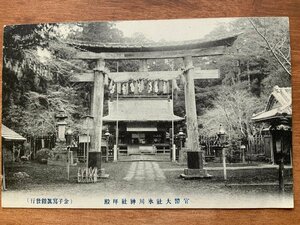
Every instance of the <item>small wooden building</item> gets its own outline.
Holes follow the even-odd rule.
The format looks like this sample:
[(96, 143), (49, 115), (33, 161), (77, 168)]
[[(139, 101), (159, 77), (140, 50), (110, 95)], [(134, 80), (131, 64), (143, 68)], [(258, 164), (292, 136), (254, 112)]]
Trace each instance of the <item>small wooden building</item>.
[(19, 145), (23, 145), (23, 144), (26, 140), (27, 139), (23, 137), (14, 131), (2, 124), (2, 152), (3, 160), (6, 161), (13, 161), (15, 160), (14, 151), (13, 153), (14, 146)]
[[(184, 119), (173, 114), (173, 100), (165, 96), (131, 97), (127, 97), (129, 96), (111, 100), (108, 105), (109, 109), (109, 114), (103, 118), (103, 121), (107, 123), (112, 127), (119, 132), (118, 141), (119, 153), (128, 155), (148, 153), (152, 154), (161, 153), (170, 153), (170, 142), (168, 139), (167, 134), (172, 126), (172, 122), (182, 120)], [(115, 126), (118, 120), (118, 128)]]
[(255, 122), (265, 123), (269, 126), (268, 130), (270, 130), (271, 138), (270, 145), (272, 149), (270, 153), (271, 159), (272, 162), (276, 162), (277, 152), (279, 152), (279, 148), (285, 152), (284, 161), (286, 163), (292, 163), (292, 128), (291, 130), (292, 123), (292, 108), (291, 87), (286, 87), (282, 88), (275, 86), (270, 96), (265, 110), (253, 116), (252, 119)]
[(3, 177), (2, 184), (2, 189), (5, 190), (6, 190), (5, 176), (5, 162), (11, 162), (15, 161), (15, 157), (14, 146), (19, 145), (23, 145), (23, 144), (26, 140), (27, 139), (23, 137), (14, 131), (2, 124), (2, 173)]

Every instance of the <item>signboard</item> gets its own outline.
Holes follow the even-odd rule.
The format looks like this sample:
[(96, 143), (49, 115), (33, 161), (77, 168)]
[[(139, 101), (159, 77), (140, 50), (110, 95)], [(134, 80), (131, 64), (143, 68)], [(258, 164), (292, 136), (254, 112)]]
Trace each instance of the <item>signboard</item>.
[(90, 143), (90, 136), (85, 135), (81, 135), (80, 137), (79, 135), (79, 143)]

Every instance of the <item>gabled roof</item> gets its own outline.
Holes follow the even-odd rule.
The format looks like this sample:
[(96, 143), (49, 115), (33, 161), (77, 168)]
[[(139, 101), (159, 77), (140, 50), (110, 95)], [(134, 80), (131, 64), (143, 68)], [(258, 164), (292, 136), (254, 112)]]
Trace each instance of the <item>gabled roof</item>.
[[(291, 96), (291, 88), (289, 87), (283, 87), (281, 88), (277, 86), (274, 86), (273, 91), (270, 96), (266, 107), (265, 111), (268, 111), (274, 108), (276, 108), (276, 104), (284, 107), (287, 106), (291, 106), (292, 101)], [(291, 107), (290, 108), (291, 110)], [(291, 114), (291, 111), (290, 112)]]
[(270, 120), (284, 116), (287, 117), (291, 117), (292, 115), (292, 103), (291, 88), (289, 87), (285, 87), (281, 88), (277, 86), (273, 87), (273, 91), (270, 96), (266, 107), (265, 110), (257, 114), (253, 115), (252, 120), (255, 122), (261, 122)]
[(147, 122), (148, 121), (178, 121), (184, 119), (173, 114), (173, 104), (172, 100), (168, 100), (167, 98), (122, 98), (117, 101), (116, 100), (109, 102), (108, 106), (109, 108), (109, 113), (107, 116), (103, 117), (103, 121), (111, 122), (114, 121), (137, 121), (141, 122), (143, 121)]
[(10, 129), (9, 128), (2, 124), (2, 138), (3, 138), (7, 141), (24, 141), (27, 139), (23, 137), (14, 131)]

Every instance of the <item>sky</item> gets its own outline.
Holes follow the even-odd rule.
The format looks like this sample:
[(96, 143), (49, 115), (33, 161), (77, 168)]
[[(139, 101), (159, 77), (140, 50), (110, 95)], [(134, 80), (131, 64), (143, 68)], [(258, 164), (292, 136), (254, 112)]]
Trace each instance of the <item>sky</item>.
[(120, 21), (116, 22), (116, 27), (122, 31), (126, 37), (131, 37), (135, 33), (142, 33), (149, 39), (155, 41), (165, 40), (166, 41), (182, 41), (187, 40), (200, 39), (210, 32), (215, 28), (222, 23), (228, 23), (236, 19), (234, 18), (221, 18), (219, 19), (193, 19), (159, 20), (130, 21)]

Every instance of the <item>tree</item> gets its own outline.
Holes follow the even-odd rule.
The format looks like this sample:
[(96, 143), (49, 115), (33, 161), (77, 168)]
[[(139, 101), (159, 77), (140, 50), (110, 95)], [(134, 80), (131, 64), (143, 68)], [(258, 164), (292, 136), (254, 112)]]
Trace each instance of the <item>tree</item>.
[[(92, 85), (87, 83), (74, 85), (70, 82), (70, 78), (74, 73), (83, 71), (93, 67), (93, 63), (72, 59), (76, 49), (66, 43), (71, 38), (76, 38), (83, 41), (120, 42), (124, 41), (122, 32), (118, 30), (114, 27), (114, 23), (104, 22), (101, 23), (48, 24), (6, 26), (4, 33), (3, 104), (3, 123), (21, 133), (26, 135), (40, 135), (55, 132), (55, 114), (59, 111), (63, 110), (69, 117), (69, 125), (75, 130), (80, 127), (78, 122), (83, 115), (90, 113), (89, 109), (91, 98), (89, 94)], [(128, 62), (124, 61), (119, 63), (118, 70), (136, 71), (139, 65), (135, 62)], [(116, 70), (116, 64), (113, 62), (107, 62), (107, 66), (112, 70)], [(143, 41), (144, 37), (137, 35), (135, 39)]]
[(25, 94), (29, 91), (34, 91), (41, 92), (45, 90), (45, 83), (51, 78), (51, 74), (44, 65), (42, 65), (40, 58), (35, 54), (33, 58), (33, 52), (36, 52), (40, 49), (46, 48), (49, 42), (47, 40), (52, 40), (52, 31), (56, 24), (38, 24), (36, 25), (14, 25), (5, 27), (4, 32), (3, 65), (3, 93), (2, 97), (3, 109), (3, 122), (18, 131), (20, 130), (20, 126), (17, 126), (21, 123), (23, 115), (26, 110), (26, 101)]
[(57, 29), (59, 25), (55, 24), (40, 24), (38, 25), (22, 25), (6, 27), (4, 33), (4, 54), (3, 83), (3, 123), (21, 133), (31, 135), (38, 135), (50, 133), (55, 133), (55, 128), (54, 117), (55, 113), (63, 109), (68, 115), (72, 116), (74, 112), (74, 106), (72, 102), (72, 97), (77, 100), (73, 93), (68, 80), (74, 70), (79, 70), (78, 65), (69, 62), (74, 49), (59, 41), (60, 35)]
[(207, 59), (202, 59), (202, 65), (200, 59), (197, 61), (202, 68), (206, 68), (212, 65), (220, 69), (221, 83), (205, 83), (206, 87), (201, 84), (195, 82), (197, 97), (197, 103), (201, 113), (198, 113), (199, 119), (200, 134), (206, 136), (215, 136), (221, 123), (225, 127), (230, 138), (247, 141), (251, 141), (253, 136), (257, 133), (257, 126), (251, 122), (252, 115), (263, 110), (269, 96), (275, 85), (282, 87), (291, 87), (290, 62), (289, 28), (287, 18), (260, 18), (250, 19), (242, 18), (234, 21), (229, 24), (222, 25), (221, 29), (218, 28), (208, 35), (207, 38), (216, 38), (242, 32), (238, 37), (233, 46), (229, 48), (227, 54), (221, 57), (210, 57)]
[(78, 27), (77, 32), (73, 33), (72, 33), (67, 37), (70, 39), (74, 39), (88, 42), (115, 43), (119, 43), (123, 42), (123, 33), (115, 27), (115, 23), (111, 22), (80, 22), (82, 23), (78, 23), (72, 24)]
[(253, 114), (263, 110), (264, 105), (261, 98), (257, 98), (247, 91), (247, 89), (238, 88), (234, 86), (222, 86), (219, 90), (219, 95), (215, 99), (214, 103), (214, 107), (206, 112), (203, 116), (199, 117), (199, 121), (202, 125), (202, 129), (200, 129), (200, 133), (206, 136), (213, 136), (215, 135), (220, 124), (224, 126), (228, 134), (231, 139), (236, 139), (251, 140), (254, 133), (253, 127), (253, 123), (251, 122), (251, 118)]

